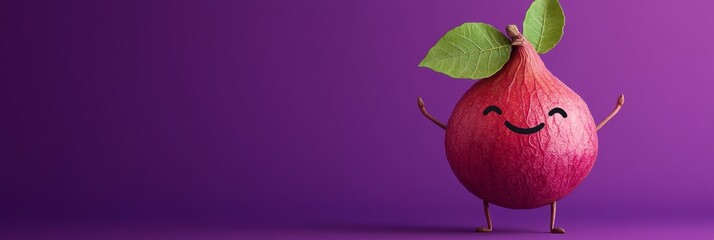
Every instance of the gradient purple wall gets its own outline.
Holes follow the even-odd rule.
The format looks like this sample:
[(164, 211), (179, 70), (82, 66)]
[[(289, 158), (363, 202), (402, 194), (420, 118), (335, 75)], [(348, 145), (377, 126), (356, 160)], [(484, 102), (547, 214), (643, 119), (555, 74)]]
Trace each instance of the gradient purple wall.
[[(444, 132), (422, 117), (414, 104), (417, 96), (423, 96), (431, 113), (446, 121), (453, 106), (473, 81), (452, 79), (416, 65), (442, 34), (465, 21), (483, 21), (501, 28), (512, 22), (520, 25), (530, 1), (311, 1), (3, 1), (0, 5), (0, 140), (0, 219), (9, 226), (59, 222), (162, 222), (236, 224), (240, 225), (390, 223), (475, 226), (483, 222), (479, 201), (460, 186), (447, 164), (443, 147)], [(600, 153), (593, 172), (579, 188), (559, 204), (562, 226), (580, 219), (685, 219), (714, 220), (713, 158), (714, 108), (713, 32), (708, 29), (714, 22), (712, 1), (561, 1), (567, 18), (564, 38), (555, 49), (542, 57), (551, 71), (585, 99), (598, 122), (613, 108), (618, 94), (625, 93), (627, 100), (622, 112), (599, 133)], [(494, 218), (498, 227), (519, 211), (495, 209)], [(530, 220), (546, 227), (547, 209), (531, 210)]]

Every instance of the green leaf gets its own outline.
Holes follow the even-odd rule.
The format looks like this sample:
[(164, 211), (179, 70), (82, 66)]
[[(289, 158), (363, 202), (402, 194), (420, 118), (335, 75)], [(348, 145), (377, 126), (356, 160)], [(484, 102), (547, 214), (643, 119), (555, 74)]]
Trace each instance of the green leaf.
[(465, 23), (449, 31), (431, 48), (426, 56), (419, 65), (419, 67), (426, 67), (454, 78), (459, 78), (478, 79), (488, 77), (498, 72), (509, 59), (511, 50), (511, 43), (505, 35), (490, 25), (483, 23)]
[(565, 20), (562, 8), (558, 0), (535, 0), (531, 5), (526, 14), (523, 25), (524, 29), (523, 33), (526, 38), (533, 45), (537, 52), (542, 54), (547, 52), (553, 48), (558, 43), (562, 37)]

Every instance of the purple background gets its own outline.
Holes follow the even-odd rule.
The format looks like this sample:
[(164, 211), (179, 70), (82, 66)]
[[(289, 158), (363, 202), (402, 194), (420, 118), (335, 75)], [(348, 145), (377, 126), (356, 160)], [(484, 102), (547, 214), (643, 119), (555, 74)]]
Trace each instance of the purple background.
[[(442, 34), (465, 21), (485, 21), (500, 29), (513, 22), (520, 25), (530, 0), (474, 1), (19, 1), (0, 2), (0, 213), (3, 239), (72, 238), (156, 239), (161, 238), (385, 238), (554, 238), (547, 232), (548, 208), (524, 211), (492, 207), (496, 232), (482, 236), (469, 232), (484, 223), (480, 202), (459, 184), (446, 162), (443, 146), (443, 131), (422, 117), (415, 104), (416, 96), (423, 96), (430, 111), (442, 121), (473, 81), (452, 79), (416, 65)], [(624, 93), (627, 100), (622, 112), (599, 133), (599, 158), (590, 176), (577, 190), (560, 202), (558, 224), (569, 232), (556, 238), (710, 238), (714, 235), (714, 180), (711, 138), (714, 134), (713, 38), (714, 2), (703, 0), (659, 1), (561, 1), (568, 19), (561, 44), (542, 57), (551, 71), (585, 99), (598, 123), (610, 112), (619, 94)]]

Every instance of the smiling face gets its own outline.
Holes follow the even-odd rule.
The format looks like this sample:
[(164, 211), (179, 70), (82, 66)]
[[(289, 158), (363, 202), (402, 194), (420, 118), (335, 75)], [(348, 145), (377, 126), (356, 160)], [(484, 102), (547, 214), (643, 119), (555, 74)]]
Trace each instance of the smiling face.
[[(532, 134), (538, 132), (545, 126), (544, 122), (539, 124), (534, 127), (528, 128), (523, 128), (515, 126), (511, 123), (509, 121), (505, 121), (504, 124), (508, 129), (516, 133), (523, 134)], [(483, 115), (488, 115), (491, 111), (501, 116), (502, 111), (499, 107), (491, 105), (487, 107), (483, 112)], [(556, 107), (549, 111), (547, 115), (552, 116), (555, 114), (560, 114), (563, 118), (567, 118), (567, 114), (562, 108)]]

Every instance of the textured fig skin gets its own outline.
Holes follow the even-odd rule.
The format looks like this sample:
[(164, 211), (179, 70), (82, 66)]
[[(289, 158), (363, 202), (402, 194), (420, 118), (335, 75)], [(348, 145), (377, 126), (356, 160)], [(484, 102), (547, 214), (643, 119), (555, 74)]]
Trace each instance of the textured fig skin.
[[(513, 209), (525, 209), (541, 207), (566, 196), (582, 182), (591, 170), (596, 158), (598, 149), (595, 123), (587, 106), (581, 97), (550, 73), (532, 46), (525, 40), (521, 46), (514, 46), (509, 62), (494, 76), (476, 82), (463, 96), (456, 105), (447, 125), (445, 141), (446, 153), (450, 166), (460, 182), (472, 193), (481, 199), (500, 206)], [(519, 134), (508, 129), (505, 125), (505, 120), (520, 128), (532, 128), (541, 123), (546, 124), (540, 131), (530, 134)], [(557, 106), (567, 112), (567, 119), (557, 113), (549, 117), (548, 112)], [(503, 110), (501, 115), (494, 112), (484, 115), (484, 108), (493, 105)]]

